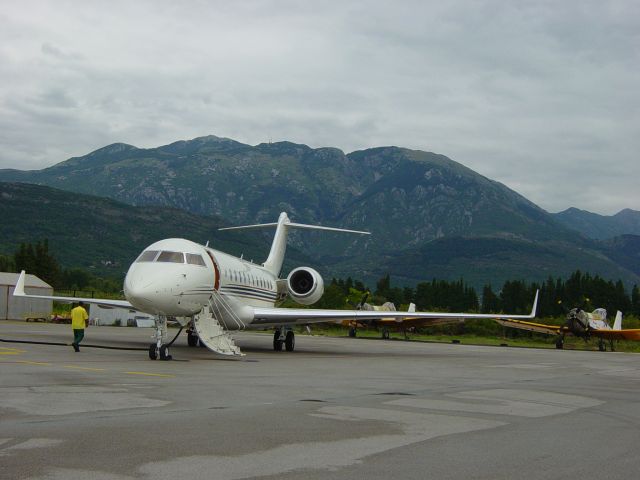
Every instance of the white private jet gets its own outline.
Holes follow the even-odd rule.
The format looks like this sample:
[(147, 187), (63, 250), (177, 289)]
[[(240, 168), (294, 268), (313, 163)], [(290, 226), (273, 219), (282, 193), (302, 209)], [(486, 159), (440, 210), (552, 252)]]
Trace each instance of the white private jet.
[[(221, 355), (234, 356), (243, 355), (227, 332), (234, 330), (275, 328), (272, 347), (276, 350), (294, 351), (295, 339), (291, 325), (333, 321), (362, 321), (379, 319), (383, 313), (377, 311), (277, 308), (276, 303), (288, 295), (299, 304), (310, 305), (318, 301), (324, 292), (323, 279), (317, 271), (309, 267), (294, 268), (285, 279), (279, 278), (284, 258), (289, 228), (299, 228), (363, 234), (367, 232), (293, 223), (283, 211), (276, 223), (223, 228), (222, 230), (277, 227), (267, 261), (259, 265), (200, 244), (184, 239), (165, 239), (154, 243), (145, 249), (129, 268), (124, 283), (125, 300), (46, 296), (26, 294), (24, 288), (25, 271), (21, 274), (14, 290), (14, 296), (51, 299), (62, 302), (82, 302), (114, 307), (132, 308), (155, 315), (155, 341), (148, 346), (150, 359), (171, 360), (168, 349), (172, 342), (167, 343), (167, 317), (175, 317), (180, 324), (188, 327), (188, 344), (194, 346), (198, 340), (211, 350)], [(447, 319), (530, 319), (535, 317), (538, 296), (537, 292), (530, 315), (504, 315), (464, 313), (418, 312), (383, 312), (385, 320), (392, 318), (399, 322), (411, 319), (433, 319), (434, 323)]]

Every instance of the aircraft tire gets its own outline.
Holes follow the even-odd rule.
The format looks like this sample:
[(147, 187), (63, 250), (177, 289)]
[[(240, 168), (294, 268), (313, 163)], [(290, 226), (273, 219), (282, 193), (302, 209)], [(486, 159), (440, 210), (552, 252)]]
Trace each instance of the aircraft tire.
[(158, 356), (157, 348), (155, 343), (151, 343), (149, 347), (149, 358), (152, 360), (156, 360)]
[(188, 346), (191, 347), (196, 347), (198, 344), (198, 340), (199, 340), (197, 335), (194, 335), (190, 332), (188, 332), (187, 335)]
[(160, 348), (159, 353), (160, 357), (160, 361), (161, 360), (167, 361), (172, 359), (172, 355), (168, 354), (168, 346), (163, 344)]
[(388, 330), (386, 329), (385, 328), (382, 332), (382, 338), (386, 340), (388, 340), (390, 338), (390, 334)]
[(282, 351), (283, 343), (284, 343), (280, 338), (280, 334), (281, 334), (280, 330), (276, 330), (274, 334), (273, 345), (274, 352), (275, 351)]
[(555, 345), (557, 350), (558, 349), (563, 349), (564, 343), (565, 342), (561, 339), (557, 339)]
[(288, 331), (286, 335), (285, 341), (285, 345), (286, 351), (290, 352), (294, 351), (295, 347), (295, 335), (293, 331)]
[(598, 347), (599, 351), (602, 351), (600, 352), (606, 351), (606, 344), (601, 340), (600, 342), (599, 340)]
[(348, 332), (348, 336), (352, 338), (355, 338), (357, 336), (357, 332), (355, 328), (354, 327), (350, 327)]

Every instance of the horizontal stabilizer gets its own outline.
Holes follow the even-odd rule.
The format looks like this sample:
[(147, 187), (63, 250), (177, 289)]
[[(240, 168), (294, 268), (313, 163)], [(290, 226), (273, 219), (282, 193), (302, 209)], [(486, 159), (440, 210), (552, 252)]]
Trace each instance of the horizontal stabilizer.
[[(283, 224), (287, 226), (285, 227), (295, 228), (319, 230), (350, 233), (370, 235), (370, 232), (345, 229), (315, 225), (302, 224), (289, 222), (288, 221)], [(255, 229), (264, 228), (277, 227), (279, 223), (267, 223), (263, 224), (258, 224), (220, 228), (217, 230), (234, 230)]]

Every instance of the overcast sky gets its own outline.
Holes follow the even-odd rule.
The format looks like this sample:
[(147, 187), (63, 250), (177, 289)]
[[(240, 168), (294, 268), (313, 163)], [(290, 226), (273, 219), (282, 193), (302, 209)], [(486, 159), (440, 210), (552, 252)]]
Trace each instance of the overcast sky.
[(624, 208), (640, 208), (640, 1), (618, 1), (344, 1), (63, 1), (0, 0), (0, 168), (39, 169), (118, 141), (141, 147), (153, 147), (209, 134), (228, 137), (253, 145), (267, 141), (286, 140), (315, 147), (335, 146), (346, 152), (383, 145), (394, 145), (441, 153), (515, 190), (552, 213), (572, 206), (610, 215)]

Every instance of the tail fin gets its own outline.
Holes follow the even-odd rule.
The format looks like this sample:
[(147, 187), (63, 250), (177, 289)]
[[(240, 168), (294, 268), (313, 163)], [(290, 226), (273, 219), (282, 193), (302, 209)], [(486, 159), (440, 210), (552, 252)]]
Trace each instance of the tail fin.
[(25, 289), (25, 278), (26, 274), (24, 270), (22, 270), (16, 283), (13, 294), (15, 296), (26, 296)]
[(370, 234), (370, 232), (359, 231), (320, 226), (292, 223), (284, 211), (280, 215), (277, 223), (260, 224), (222, 228), (218, 230), (232, 230), (276, 227), (276, 231), (268, 258), (262, 265), (275, 276), (279, 275), (284, 259), (287, 237), (289, 228), (298, 228), (330, 231), (363, 234)]
[(613, 330), (621, 330), (622, 328), (622, 313), (621, 311), (617, 311), (613, 327)]
[(534, 300), (530, 314), (525, 317), (527, 318), (535, 318), (537, 312), (537, 308), (539, 295), (539, 290), (538, 288), (535, 295)]

